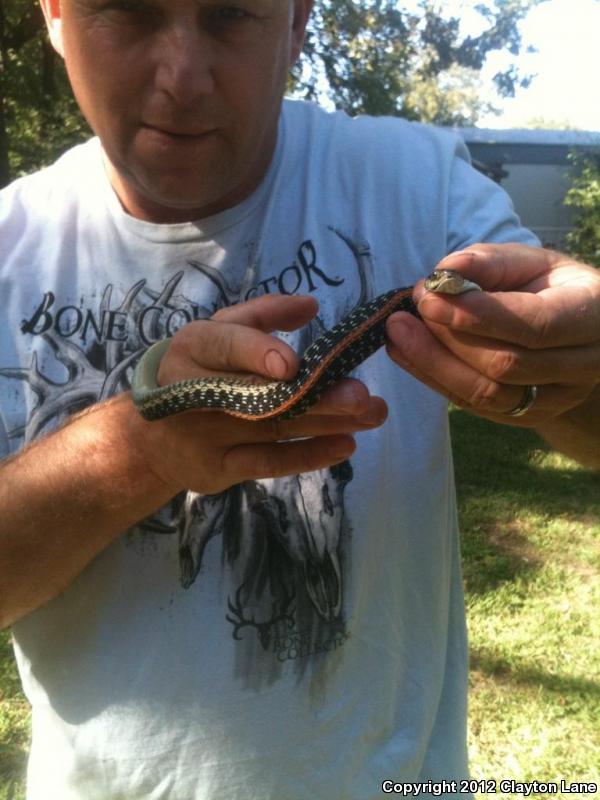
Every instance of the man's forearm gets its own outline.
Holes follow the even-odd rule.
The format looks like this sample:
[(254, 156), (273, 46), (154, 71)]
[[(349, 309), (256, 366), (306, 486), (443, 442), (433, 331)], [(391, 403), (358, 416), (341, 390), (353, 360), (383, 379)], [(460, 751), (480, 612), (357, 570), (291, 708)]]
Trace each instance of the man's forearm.
[(600, 470), (600, 386), (590, 396), (583, 404), (537, 428), (537, 432), (555, 449), (576, 460), (584, 466)]
[(47, 602), (64, 590), (92, 559), (121, 533), (168, 501), (171, 493), (165, 484), (148, 469), (142, 445), (146, 425), (136, 413), (128, 397), (124, 395), (83, 413), (60, 430), (28, 447), (17, 456), (0, 464), (0, 627), (6, 627), (22, 616)]

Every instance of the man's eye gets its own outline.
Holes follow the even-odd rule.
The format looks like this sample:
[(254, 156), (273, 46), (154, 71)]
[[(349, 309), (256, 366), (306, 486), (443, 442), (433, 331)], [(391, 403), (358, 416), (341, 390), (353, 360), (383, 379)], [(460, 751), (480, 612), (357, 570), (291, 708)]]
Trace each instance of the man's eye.
[(213, 18), (217, 21), (242, 21), (250, 16), (248, 12), (241, 8), (233, 6), (220, 7), (213, 12)]

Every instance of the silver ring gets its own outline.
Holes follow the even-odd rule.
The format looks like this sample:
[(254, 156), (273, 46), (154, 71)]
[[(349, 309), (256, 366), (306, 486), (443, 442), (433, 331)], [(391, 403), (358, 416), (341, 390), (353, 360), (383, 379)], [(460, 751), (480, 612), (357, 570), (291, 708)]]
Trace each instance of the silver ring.
[(512, 417), (518, 417), (522, 416), (528, 412), (534, 404), (538, 395), (538, 387), (535, 385), (525, 386), (524, 393), (520, 403), (513, 409), (504, 413), (504, 415)]

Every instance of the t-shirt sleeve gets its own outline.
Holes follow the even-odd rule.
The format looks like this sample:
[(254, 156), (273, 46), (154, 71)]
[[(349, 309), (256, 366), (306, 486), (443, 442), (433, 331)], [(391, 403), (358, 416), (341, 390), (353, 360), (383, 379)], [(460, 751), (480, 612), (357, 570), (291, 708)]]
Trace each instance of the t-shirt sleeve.
[(6, 458), (10, 455), (10, 451), (7, 427), (6, 428), (4, 417), (0, 408), (0, 461)]
[(448, 222), (447, 237), (448, 253), (460, 250), (478, 242), (505, 243), (513, 242), (536, 246), (540, 245), (538, 238), (529, 230), (523, 226), (515, 211), (509, 195), (496, 183), (479, 172), (471, 165), (470, 158), (466, 145), (457, 137), (455, 155), (452, 166), (448, 198)]

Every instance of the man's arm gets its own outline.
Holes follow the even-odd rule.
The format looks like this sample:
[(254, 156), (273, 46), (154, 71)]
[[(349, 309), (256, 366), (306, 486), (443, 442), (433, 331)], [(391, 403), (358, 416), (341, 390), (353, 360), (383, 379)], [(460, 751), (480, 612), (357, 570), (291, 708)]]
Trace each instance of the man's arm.
[(588, 399), (570, 411), (550, 420), (546, 423), (537, 427), (537, 431), (553, 448), (578, 461), (584, 466), (594, 469), (600, 470), (600, 386), (592, 392)]
[(59, 594), (97, 554), (121, 533), (170, 499), (171, 489), (148, 466), (143, 447), (143, 421), (137, 417), (128, 397), (124, 395), (82, 414), (59, 431), (40, 440), (0, 466), (0, 584), (2, 588), (0, 604), (0, 627), (4, 627)]
[[(246, 422), (219, 412), (190, 412), (149, 424), (140, 417), (127, 393), (87, 410), (56, 431), (0, 465), (0, 626), (5, 627), (60, 594), (98, 553), (131, 526), (148, 516), (185, 488), (212, 495), (244, 480), (283, 476), (325, 468), (348, 458), (356, 447), (351, 433), (376, 427), (384, 422), (388, 410), (380, 398), (370, 398), (363, 384), (345, 380), (307, 414), (285, 422)], [(308, 298), (264, 298), (218, 313), (219, 323), (193, 323), (182, 330), (162, 362), (166, 382), (185, 376), (194, 377), (201, 363), (209, 369), (248, 371), (270, 376), (272, 370), (266, 362), (284, 363), (282, 377), (293, 378), (298, 358), (286, 344), (264, 332), (275, 328), (292, 329), (314, 315), (314, 304)]]
[[(589, 467), (600, 468), (600, 270), (578, 263), (562, 253), (527, 246), (479, 244), (444, 259), (438, 266), (457, 270), (483, 287), (484, 292), (472, 292), (452, 298), (425, 292), (421, 284), (415, 293), (424, 324), (406, 314), (393, 315), (388, 322), (389, 351), (392, 358), (422, 381), (468, 411), (500, 423), (534, 428), (552, 445)], [(521, 405), (527, 386), (538, 386), (537, 398), (525, 415), (516, 417), (507, 413)]]

